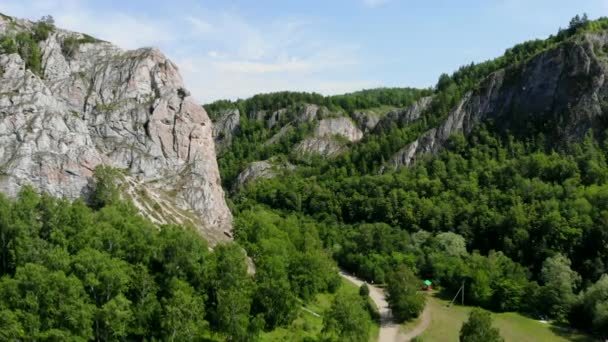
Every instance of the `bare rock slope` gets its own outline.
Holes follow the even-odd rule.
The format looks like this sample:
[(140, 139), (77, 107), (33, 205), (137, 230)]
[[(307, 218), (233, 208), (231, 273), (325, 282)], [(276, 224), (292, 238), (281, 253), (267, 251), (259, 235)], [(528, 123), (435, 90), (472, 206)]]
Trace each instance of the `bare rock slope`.
[(240, 113), (238, 109), (232, 109), (223, 111), (214, 123), (213, 128), (213, 136), (215, 141), (215, 145), (216, 151), (219, 154), (225, 149), (229, 147), (232, 143), (234, 135), (240, 126)]
[[(313, 136), (307, 138), (296, 145), (293, 149), (300, 154), (316, 154), (327, 157), (332, 157), (337, 155), (343, 151), (345, 146), (344, 140), (352, 142), (358, 142), (363, 136), (363, 132), (354, 124), (350, 118), (344, 117), (339, 117), (335, 118), (329, 118), (320, 120), (317, 127), (315, 128)], [(336, 137), (342, 138), (343, 140), (337, 140)]]
[[(515, 134), (530, 134), (530, 127), (542, 127), (546, 134), (551, 134), (551, 140), (557, 143), (580, 140), (590, 128), (602, 126), (604, 114), (608, 112), (608, 84), (605, 79), (608, 74), (608, 33), (604, 32), (586, 33), (586, 34), (564, 42), (553, 48), (538, 54), (524, 63), (496, 71), (484, 80), (475, 91), (467, 93), (451, 111), (443, 123), (419, 136), (416, 140), (402, 148), (392, 159), (388, 166), (394, 168), (411, 165), (424, 154), (435, 153), (444, 146), (451, 134), (456, 133), (469, 134), (479, 122), (492, 121), (497, 128), (507, 130)], [(409, 114), (409, 119), (416, 119)]]
[[(202, 106), (195, 102), (186, 89), (176, 66), (157, 49), (147, 48), (130, 51), (124, 51), (106, 42), (92, 40), (81, 34), (55, 29), (46, 39), (37, 43), (42, 54), (42, 68), (38, 74), (31, 72), (19, 54), (0, 54), (0, 180), (0, 191), (13, 197), (26, 183), (48, 193), (73, 199), (87, 196), (94, 168), (102, 163), (123, 170), (128, 184), (126, 195), (130, 196), (143, 213), (159, 223), (193, 223), (212, 243), (226, 238), (223, 233), (231, 230), (232, 218), (224, 199), (217, 166), (211, 122)], [(31, 32), (34, 24), (29, 21), (0, 17), (0, 36), (13, 35), (18, 32)]]

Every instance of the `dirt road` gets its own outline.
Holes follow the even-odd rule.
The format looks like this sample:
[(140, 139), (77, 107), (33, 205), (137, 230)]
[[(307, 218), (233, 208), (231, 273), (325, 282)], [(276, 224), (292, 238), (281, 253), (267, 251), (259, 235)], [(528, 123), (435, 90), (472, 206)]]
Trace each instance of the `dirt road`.
[[(430, 323), (430, 316), (429, 307), (427, 306), (423, 312), (419, 324), (412, 330), (406, 334), (400, 331), (400, 325), (394, 321), (388, 304), (384, 290), (368, 283), (370, 297), (378, 307), (381, 319), (379, 337), (379, 342), (402, 342), (409, 341), (423, 332), (427, 328)], [(360, 286), (364, 283), (364, 281), (343, 271), (339, 271), (341, 276), (355, 285)]]

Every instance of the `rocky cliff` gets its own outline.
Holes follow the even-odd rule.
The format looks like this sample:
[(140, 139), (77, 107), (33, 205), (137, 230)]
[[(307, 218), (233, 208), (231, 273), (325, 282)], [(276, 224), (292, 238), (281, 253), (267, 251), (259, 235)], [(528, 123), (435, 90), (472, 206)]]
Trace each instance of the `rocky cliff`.
[(238, 109), (232, 109), (223, 111), (213, 124), (213, 135), (215, 143), (216, 152), (219, 154), (225, 149), (229, 147), (232, 143), (233, 137), (240, 125), (240, 113)]
[(295, 166), (289, 163), (273, 157), (272, 159), (261, 161), (256, 161), (249, 164), (238, 176), (233, 191), (237, 191), (248, 184), (258, 179), (265, 179), (274, 178), (281, 170), (294, 170)]
[[(230, 232), (232, 219), (220, 183), (212, 134), (212, 124), (203, 108), (193, 99), (185, 88), (177, 67), (158, 50), (149, 48), (124, 51), (106, 42), (97, 41), (81, 34), (55, 29), (45, 39), (37, 42), (41, 55), (41, 69), (34, 74), (19, 53), (0, 54), (0, 191), (13, 197), (23, 185), (29, 184), (44, 192), (73, 199), (87, 196), (94, 168), (102, 163), (124, 171), (128, 186), (125, 196), (130, 196), (143, 213), (159, 223), (193, 223), (212, 243), (226, 238), (224, 232)], [(33, 23), (8, 17), (0, 17), (0, 37), (11, 37), (20, 32), (31, 33), (34, 27)]]
[(420, 99), (411, 105), (405, 108), (390, 111), (374, 125), (375, 133), (381, 133), (389, 129), (392, 124), (403, 126), (407, 125), (419, 119), (422, 115), (431, 105), (433, 97), (431, 95)]
[(608, 32), (590, 33), (568, 40), (549, 50), (540, 53), (523, 63), (493, 73), (483, 81), (475, 91), (467, 93), (450, 113), (445, 121), (437, 127), (426, 132), (413, 142), (402, 148), (393, 158), (389, 165), (394, 168), (411, 164), (422, 155), (436, 152), (444, 145), (451, 134), (456, 133), (468, 134), (479, 122), (491, 120), (497, 128), (521, 135), (532, 134), (535, 127), (540, 127), (556, 143), (578, 140), (591, 128), (603, 127), (603, 115), (608, 109), (608, 85), (605, 80), (608, 73)]
[(358, 125), (363, 132), (364, 133), (368, 133), (372, 131), (376, 127), (380, 120), (380, 115), (372, 111), (353, 111), (353, 117), (356, 121)]
[(321, 120), (315, 130), (315, 135), (320, 137), (325, 136), (337, 135), (341, 136), (345, 138), (351, 142), (355, 142), (359, 141), (363, 137), (363, 133), (358, 127), (353, 124), (352, 120), (346, 117), (337, 117), (335, 118), (330, 118)]
[(317, 154), (326, 157), (333, 157), (341, 153), (346, 148), (346, 141), (351, 142), (358, 142), (363, 136), (363, 132), (354, 124), (350, 118), (344, 117), (338, 117), (334, 118), (328, 118), (320, 120), (312, 136), (305, 139), (299, 143), (294, 147), (294, 151), (298, 154), (304, 155), (311, 154)]

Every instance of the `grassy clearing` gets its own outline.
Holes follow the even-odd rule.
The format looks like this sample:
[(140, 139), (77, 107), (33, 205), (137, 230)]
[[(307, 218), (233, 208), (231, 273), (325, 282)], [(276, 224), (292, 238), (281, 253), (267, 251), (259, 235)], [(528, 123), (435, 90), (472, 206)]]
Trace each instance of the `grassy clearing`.
[[(301, 309), (296, 320), (289, 327), (282, 327), (266, 333), (262, 333), (261, 341), (265, 342), (276, 341), (295, 341), (293, 342), (304, 341), (317, 337), (321, 331), (323, 326), (323, 314), (330, 306), (335, 294), (318, 294), (312, 302), (306, 304), (305, 308), (320, 315), (320, 318), (311, 313)], [(358, 294), (359, 288), (342, 278), (342, 285), (339, 290), (340, 292), (353, 293)], [(379, 332), (379, 328), (378, 324), (374, 323), (371, 328), (370, 341), (376, 341)]]
[[(540, 322), (517, 313), (498, 313), (492, 315), (495, 326), (499, 328), (502, 337), (508, 342), (554, 342), (567, 341), (586, 342), (597, 341), (586, 335), (574, 332), (570, 332), (566, 329), (555, 325)], [(453, 341), (457, 342), (459, 339), (458, 335), (463, 322), (468, 319), (468, 315), (472, 307), (455, 305), (447, 308), (448, 301), (440, 299), (434, 296), (429, 296), (427, 303), (431, 309), (431, 324), (421, 336), (423, 341)], [(416, 322), (403, 325), (404, 332), (412, 329)]]

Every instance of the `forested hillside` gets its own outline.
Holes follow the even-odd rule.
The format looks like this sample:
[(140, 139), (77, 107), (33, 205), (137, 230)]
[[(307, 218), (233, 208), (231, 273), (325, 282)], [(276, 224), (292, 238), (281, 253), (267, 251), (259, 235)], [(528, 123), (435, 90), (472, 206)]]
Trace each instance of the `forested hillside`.
[[(212, 128), (202, 107), (194, 105), (173, 65), (157, 52), (145, 49), (122, 58), (110, 57), (103, 68), (92, 68), (92, 86), (99, 70), (110, 73), (104, 94), (115, 94), (110, 87), (125, 84), (134, 60), (153, 61), (136, 70), (146, 82), (133, 87), (150, 93), (86, 107), (91, 95), (48, 111), (46, 105), (64, 103), (56, 99), (40, 100), (40, 111), (17, 113), (24, 121), (47, 117), (58, 128), (75, 124), (91, 151), (107, 143), (96, 164), (83, 163), (82, 185), (72, 189), (77, 197), (57, 198), (44, 191), (45, 187), (11, 186), (15, 196), (0, 195), (0, 341), (252, 341), (282, 336), (301, 341), (369, 341), (379, 314), (367, 297), (375, 287), (341, 288), (340, 268), (385, 288), (393, 317), (400, 322), (414, 320), (425, 307), (425, 296), (420, 294), (421, 279), (430, 279), (441, 294), (451, 297), (465, 284), (466, 303), (498, 312), (514, 311), (589, 331), (599, 337), (608, 338), (608, 84), (608, 17), (592, 21), (577, 15), (565, 29), (546, 39), (526, 42), (507, 49), (503, 56), (441, 75), (433, 89), (377, 88), (336, 96), (291, 92), (263, 94), (244, 100), (215, 102), (204, 106), (216, 125)], [(42, 89), (54, 78), (46, 76), (37, 47), (51, 48), (77, 82), (84, 82), (80, 74), (70, 72), (77, 59), (88, 66), (87, 48), (120, 53), (104, 43), (50, 27), (36, 34), (37, 24), (0, 17), (9, 29), (0, 46), (11, 62), (0, 74), (19, 84), (25, 74)], [(28, 136), (37, 148), (13, 156), (32, 158), (42, 168), (51, 165), (39, 155), (61, 158), (63, 145)], [(210, 215), (203, 225), (154, 216), (166, 211), (188, 218), (194, 214), (180, 211), (185, 203)], [(58, 168), (44, 173), (63, 191), (75, 172), (62, 158)], [(0, 167), (0, 182), (20, 175), (21, 165), (8, 160), (12, 174)], [(156, 174), (158, 160), (173, 154), (170, 173)], [(24, 125), (10, 129), (33, 135), (53, 129)], [(211, 249), (201, 228), (209, 228), (222, 237)], [(159, 65), (164, 77), (153, 78), (147, 65)], [(156, 79), (176, 81), (160, 92)], [(491, 328), (489, 314), (474, 311), (484, 322)], [(234, 217), (234, 242), (220, 243), (231, 238), (231, 212)], [(100, 160), (112, 157), (121, 162), (103, 166)], [(91, 128), (83, 120), (96, 115), (100, 117)], [(130, 139), (122, 140), (110, 134), (115, 128)], [(215, 166), (215, 149), (227, 206)], [(59, 141), (71, 131), (49, 134)], [(65, 108), (85, 108), (89, 113), (71, 112)], [(184, 118), (194, 119), (188, 127), (179, 126)], [(13, 133), (8, 141), (18, 141), (23, 135)], [(323, 312), (308, 309), (318, 303)], [(19, 37), (9, 30), (26, 30)], [(86, 200), (76, 198), (85, 190)], [(58, 44), (42, 44), (50, 38)], [(2, 96), (18, 96), (13, 90)]]
[(32, 188), (24, 188), (14, 201), (0, 195), (0, 340), (79, 341), (161, 340), (166, 341), (213, 340), (252, 341), (262, 332), (290, 322), (299, 310), (298, 298), (309, 299), (319, 292), (335, 292), (340, 284), (335, 265), (320, 248), (321, 243), (310, 221), (296, 216), (265, 218), (258, 218), (265, 228), (252, 230), (249, 234), (257, 270), (255, 277), (249, 274), (245, 251), (237, 244), (218, 245), (210, 252), (208, 245), (192, 227), (169, 225), (159, 227), (141, 216), (131, 203), (120, 200), (119, 175), (106, 169), (99, 169), (91, 208), (81, 201), (71, 202), (36, 193)]
[[(454, 294), (465, 281), (467, 303), (498, 311), (515, 311), (545, 316), (608, 336), (608, 297), (605, 293), (608, 269), (608, 203), (604, 198), (608, 193), (608, 140), (604, 106), (598, 119), (587, 118), (574, 110), (558, 119), (533, 113), (506, 113), (498, 121), (483, 119), (453, 133), (440, 150), (421, 157), (412, 167), (386, 168), (387, 162), (395, 153), (447, 119), (458, 105), (486, 91), (485, 84), (498, 75), (507, 87), (535, 76), (525, 73), (529, 66), (559, 54), (567, 55), (573, 51), (590, 51), (602, 71), (605, 51), (592, 45), (606, 37), (608, 18), (592, 21), (576, 16), (566, 29), (547, 39), (527, 42), (506, 50), (504, 56), (483, 63), (464, 66), (451, 75), (443, 74), (433, 90), (375, 90), (335, 97), (323, 97), (313, 94), (269, 94), (235, 102), (219, 102), (205, 107), (212, 113), (238, 107), (243, 120), (234, 137), (234, 143), (218, 158), (225, 185), (231, 190), (237, 240), (255, 255), (256, 247), (251, 244), (251, 231), (268, 229), (270, 218), (295, 217), (306, 220), (322, 240), (323, 248), (335, 258), (340, 266), (375, 282), (389, 282), (394, 271), (404, 265), (420, 278), (432, 279), (446, 292)], [(406, 107), (427, 98), (428, 104), (414, 120), (400, 120), (374, 128), (334, 159), (321, 156), (302, 158), (291, 150), (301, 136), (272, 149), (260, 149), (261, 143), (276, 132), (250, 114), (261, 108), (273, 110), (310, 103), (318, 104), (356, 120), (358, 111), (386, 108)], [(248, 184), (234, 192), (233, 181), (249, 162), (275, 157), (294, 166)], [(583, 98), (595, 80), (580, 77), (575, 84), (568, 84), (572, 101)], [(584, 134), (563, 131), (565, 120), (576, 120), (576, 127), (587, 127)], [(409, 93), (402, 102), (390, 102), (391, 94)], [(594, 88), (603, 100), (604, 94), (601, 84)], [(311, 127), (301, 132), (303, 137), (315, 127)]]
[[(280, 326), (288, 327), (301, 316), (303, 306), (325, 300), (322, 307), (330, 312), (306, 328), (308, 337), (339, 338), (348, 333), (366, 341), (371, 330), (373, 307), (363, 298), (342, 287), (335, 262), (324, 248), (313, 219), (298, 215), (259, 216), (252, 220), (247, 239), (236, 245), (232, 240), (232, 217), (222, 190), (216, 159), (211, 120), (184, 85), (176, 65), (154, 47), (127, 51), (104, 41), (56, 27), (51, 15), (36, 22), (0, 14), (0, 267), (0, 341), (254, 341)], [(356, 313), (352, 321), (343, 319), (343, 311)], [(355, 325), (358, 330), (345, 329), (343, 324)]]
[[(289, 156), (292, 152), (294, 145), (312, 132), (313, 128), (311, 123), (305, 122), (293, 127), (277, 125), (269, 128), (267, 124), (268, 116), (275, 111), (285, 110), (287, 117), (281, 123), (286, 124), (295, 117), (304, 105), (317, 105), (325, 108), (335, 116), (352, 114), (354, 110), (374, 109), (378, 108), (382, 111), (386, 111), (392, 108), (408, 106), (421, 97), (431, 94), (431, 90), (422, 90), (410, 88), (390, 88), (369, 90), (343, 95), (326, 97), (313, 93), (305, 93), (283, 92), (270, 94), (258, 95), (246, 100), (228, 101), (218, 101), (204, 106), (210, 115), (217, 118), (223, 110), (238, 109), (241, 115), (238, 133), (234, 136), (230, 149), (218, 155), (218, 162), (221, 166), (220, 171), (225, 188), (231, 188), (238, 175), (250, 162), (280, 156)], [(400, 135), (397, 139), (402, 139), (402, 132), (395, 132), (382, 138), (385, 143), (394, 142), (393, 136)], [(280, 135), (279, 139), (272, 144), (266, 143), (272, 138)], [(278, 133), (285, 127), (289, 128), (284, 133)]]

